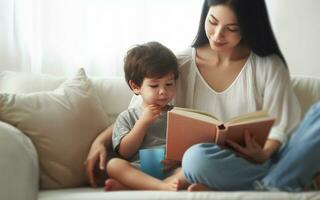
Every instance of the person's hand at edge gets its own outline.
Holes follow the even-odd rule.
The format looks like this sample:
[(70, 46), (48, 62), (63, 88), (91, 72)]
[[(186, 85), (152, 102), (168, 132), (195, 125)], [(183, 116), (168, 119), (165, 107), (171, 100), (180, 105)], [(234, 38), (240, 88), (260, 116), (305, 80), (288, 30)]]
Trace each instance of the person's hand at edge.
[(113, 125), (113, 124), (108, 127), (102, 132), (101, 132), (93, 142), (91, 146), (87, 157), (85, 162), (84, 162), (87, 179), (92, 187), (97, 187), (97, 178), (101, 173), (106, 174), (105, 168), (108, 154), (107, 152), (107, 148), (111, 146), (112, 137)]
[[(85, 164), (86, 174), (89, 182), (92, 187), (97, 187), (96, 178), (97, 178), (97, 174), (99, 174), (98, 170), (105, 171), (106, 161), (107, 154), (107, 150), (104, 144), (100, 143), (101, 144), (97, 144), (93, 143), (90, 149), (86, 160), (84, 164)], [(99, 167), (97, 170), (96, 165), (97, 165), (98, 163)]]

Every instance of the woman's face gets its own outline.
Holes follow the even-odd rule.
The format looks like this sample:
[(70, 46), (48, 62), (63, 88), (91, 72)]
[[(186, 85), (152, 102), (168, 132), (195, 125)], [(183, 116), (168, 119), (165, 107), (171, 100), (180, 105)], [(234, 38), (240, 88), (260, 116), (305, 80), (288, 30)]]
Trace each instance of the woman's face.
[(217, 51), (221, 51), (233, 49), (235, 47), (239, 44), (241, 39), (240, 30), (235, 13), (227, 5), (223, 5), (210, 6), (206, 19), (205, 24), (205, 29), (208, 40), (212, 49)]

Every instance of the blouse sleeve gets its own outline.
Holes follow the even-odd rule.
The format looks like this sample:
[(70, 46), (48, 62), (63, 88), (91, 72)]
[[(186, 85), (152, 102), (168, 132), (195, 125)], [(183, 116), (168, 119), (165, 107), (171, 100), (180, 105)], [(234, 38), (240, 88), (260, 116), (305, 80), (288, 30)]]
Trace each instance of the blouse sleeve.
[(276, 55), (265, 58), (264, 63), (261, 64), (264, 69), (263, 70), (267, 75), (259, 77), (264, 77), (264, 80), (258, 80), (264, 82), (263, 95), (263, 100), (262, 104), (263, 109), (268, 111), (270, 115), (276, 118), (275, 124), (271, 130), (269, 137), (269, 139), (279, 140), (281, 143), (285, 143), (292, 132), (300, 121), (301, 113), (300, 105), (294, 93), (291, 83), (289, 72), (283, 61)]

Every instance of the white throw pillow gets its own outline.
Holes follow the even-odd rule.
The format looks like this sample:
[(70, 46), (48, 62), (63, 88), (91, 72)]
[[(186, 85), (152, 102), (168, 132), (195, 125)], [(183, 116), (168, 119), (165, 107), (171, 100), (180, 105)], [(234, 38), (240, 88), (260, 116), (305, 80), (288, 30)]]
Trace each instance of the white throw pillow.
[(93, 90), (91, 81), (87, 78), (83, 69), (80, 69), (77, 75), (73, 78), (64, 82), (55, 91), (40, 92), (28, 94), (0, 94), (0, 120), (11, 124), (15, 126), (30, 137), (36, 148), (39, 156), (40, 168), (40, 187), (43, 189), (50, 189), (82, 186), (87, 183), (85, 172), (84, 163), (89, 149), (92, 142), (98, 134), (108, 126), (108, 118)]

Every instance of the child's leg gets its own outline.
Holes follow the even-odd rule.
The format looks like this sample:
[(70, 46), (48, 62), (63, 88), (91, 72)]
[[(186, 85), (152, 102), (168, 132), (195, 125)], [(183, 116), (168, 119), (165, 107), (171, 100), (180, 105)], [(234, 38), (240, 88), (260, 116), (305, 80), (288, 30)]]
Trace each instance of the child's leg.
[(190, 184), (187, 180), (183, 173), (181, 166), (180, 168), (175, 169), (175, 170), (172, 175), (168, 177), (165, 180), (164, 178), (164, 182), (176, 182), (177, 184), (177, 190), (186, 189)]
[(165, 181), (169, 181), (174, 180), (172, 179), (178, 180), (178, 190), (185, 189), (186, 189), (189, 191), (210, 191), (214, 189), (212, 188), (210, 188), (202, 184), (195, 183), (191, 184), (187, 181), (186, 177), (184, 176), (182, 168), (178, 168), (174, 171), (173, 175), (172, 175), (164, 180)]
[(111, 160), (110, 160), (107, 165), (107, 172), (110, 178), (116, 181), (122, 186), (129, 189), (153, 190), (167, 190), (176, 191), (178, 188), (178, 182), (175, 180), (167, 181), (163, 181), (155, 178), (144, 173), (130, 164), (131, 163), (127, 161), (119, 158), (115, 158)]
[(129, 190), (131, 189), (127, 187), (122, 184), (116, 180), (111, 178), (109, 178), (105, 181), (105, 185), (104, 190), (107, 191), (114, 191), (125, 190)]

